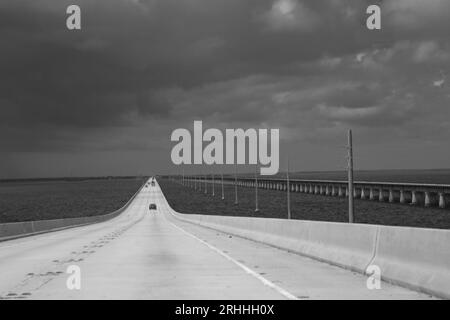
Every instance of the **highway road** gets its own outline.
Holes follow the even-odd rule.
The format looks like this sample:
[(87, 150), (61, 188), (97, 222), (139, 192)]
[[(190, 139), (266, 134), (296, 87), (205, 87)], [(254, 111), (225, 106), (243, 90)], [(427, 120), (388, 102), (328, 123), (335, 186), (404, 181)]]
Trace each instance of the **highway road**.
[[(272, 247), (180, 221), (173, 217), (162, 192), (157, 185), (142, 189), (123, 214), (106, 222), (23, 238), (0, 243), (0, 299), (302, 299), (429, 299), (429, 296), (383, 282), (380, 290), (368, 290), (365, 276)], [(75, 276), (66, 272), (71, 265), (79, 267), (80, 289), (69, 289), (67, 282)], [(149, 203), (157, 204), (157, 211), (149, 211)]]

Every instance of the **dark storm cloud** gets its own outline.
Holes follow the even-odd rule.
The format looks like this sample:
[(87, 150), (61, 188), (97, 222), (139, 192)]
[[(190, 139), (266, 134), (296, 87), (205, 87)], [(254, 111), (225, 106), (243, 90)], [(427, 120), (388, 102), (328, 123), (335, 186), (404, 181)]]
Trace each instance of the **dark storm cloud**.
[[(213, 126), (279, 126), (287, 133), (286, 137), (320, 137), (333, 139), (338, 131), (351, 124), (372, 135), (378, 130), (387, 136), (394, 131), (398, 138), (415, 130), (423, 132), (423, 138), (444, 136), (450, 132), (447, 120), (449, 94), (447, 78), (450, 55), (450, 41), (448, 37), (450, 4), (449, 0), (395, 0), (373, 1), (337, 0), (319, 1), (285, 0), (63, 0), (9, 0), (0, 2), (0, 35), (1, 39), (0, 80), (0, 145), (4, 151), (121, 148), (128, 144), (134, 148), (147, 147), (148, 126), (158, 124), (159, 134), (152, 130), (152, 138), (167, 142), (167, 136), (173, 128), (186, 125), (193, 119), (203, 119)], [(372, 32), (365, 28), (366, 6), (378, 2), (382, 8), (382, 31)], [(70, 4), (79, 4), (82, 10), (82, 31), (69, 31), (65, 29), (66, 7)]]

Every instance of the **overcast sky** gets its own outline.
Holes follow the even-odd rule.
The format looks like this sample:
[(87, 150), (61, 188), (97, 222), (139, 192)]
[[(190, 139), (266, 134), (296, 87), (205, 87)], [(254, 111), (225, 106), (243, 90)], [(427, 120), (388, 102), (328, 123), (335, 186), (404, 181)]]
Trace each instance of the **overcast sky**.
[[(0, 0), (0, 178), (22, 177), (108, 175), (164, 173), (176, 169), (170, 165), (170, 133), (177, 128), (192, 128), (193, 120), (203, 120), (205, 126), (223, 128), (280, 128), (282, 164), (288, 153), (294, 170), (342, 170), (345, 164), (346, 129), (354, 129), (355, 167), (361, 169), (409, 168), (450, 168), (450, 78), (450, 0), (388, 0), (378, 1), (330, 0), (326, 1), (282, 0)], [(382, 31), (368, 31), (365, 26), (367, 5), (382, 3)], [(66, 30), (66, 7), (77, 3), (82, 9), (82, 31)]]

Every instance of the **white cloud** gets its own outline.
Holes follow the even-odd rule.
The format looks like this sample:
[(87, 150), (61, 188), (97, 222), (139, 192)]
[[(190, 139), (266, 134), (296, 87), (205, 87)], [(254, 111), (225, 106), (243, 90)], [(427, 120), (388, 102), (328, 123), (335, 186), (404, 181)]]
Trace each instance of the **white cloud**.
[(445, 79), (441, 79), (439, 80), (433, 81), (433, 85), (436, 87), (442, 87), (445, 82)]
[(383, 108), (379, 106), (364, 107), (358, 108), (350, 108), (343, 106), (330, 106), (323, 104), (318, 104), (317, 108), (321, 115), (335, 120), (344, 121), (359, 120), (369, 118), (376, 116), (383, 112)]
[(293, 0), (276, 0), (273, 5), (270, 11), (263, 15), (263, 19), (270, 30), (279, 31), (293, 30), (302, 31), (309, 31), (315, 28), (319, 21), (315, 13), (300, 2)]

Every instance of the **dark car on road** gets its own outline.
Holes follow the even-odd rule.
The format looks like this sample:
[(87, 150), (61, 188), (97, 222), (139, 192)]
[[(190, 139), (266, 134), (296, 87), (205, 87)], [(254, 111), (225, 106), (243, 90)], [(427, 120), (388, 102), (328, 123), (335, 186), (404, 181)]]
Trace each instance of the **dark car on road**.
[(151, 205), (150, 203), (149, 210), (157, 210), (157, 208), (156, 204), (152, 203)]

